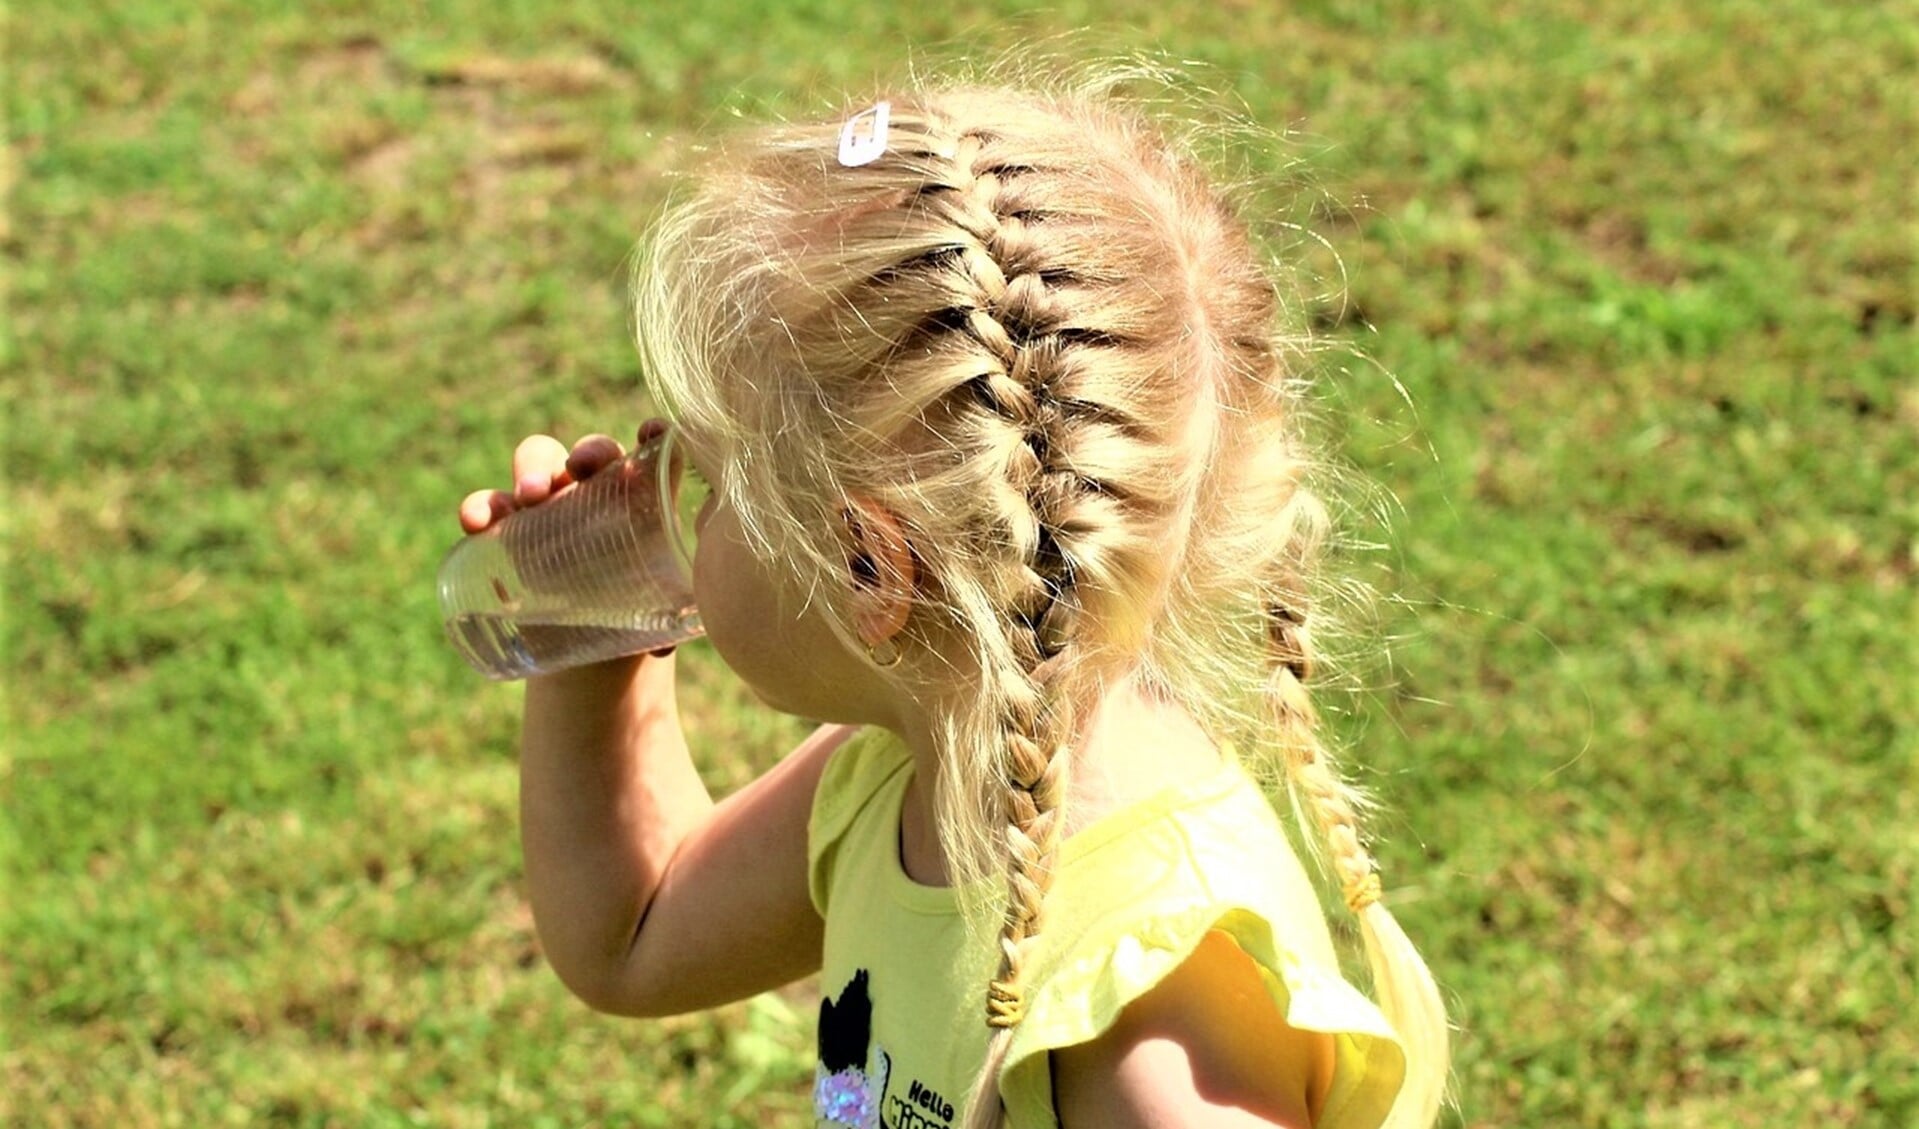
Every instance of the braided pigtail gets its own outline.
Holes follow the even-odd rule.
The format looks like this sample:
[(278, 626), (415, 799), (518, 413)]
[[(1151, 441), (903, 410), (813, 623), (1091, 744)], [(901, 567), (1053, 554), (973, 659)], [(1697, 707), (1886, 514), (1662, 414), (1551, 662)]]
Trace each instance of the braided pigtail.
[(1283, 755), (1289, 785), (1309, 824), (1316, 825), (1325, 847), (1327, 867), (1336, 878), (1345, 904), (1358, 920), (1377, 1003), (1406, 1046), (1408, 1068), (1405, 1083), (1386, 1124), (1389, 1129), (1419, 1129), (1433, 1123), (1444, 1097), (1449, 1035), (1443, 1002), (1429, 969), (1382, 900), (1377, 863), (1361, 838), (1360, 797), (1343, 781), (1318, 737), (1318, 720), (1306, 686), (1315, 666), (1304, 605), (1291, 595), (1269, 602), (1267, 614), (1274, 661), (1268, 697), (1276, 738)]
[[(1284, 339), (1269, 329), (1236, 337), (1225, 398), (1231, 406), (1186, 566), (1156, 663), (1204, 715), (1215, 684), (1256, 687), (1243, 704), (1213, 715), (1218, 729), (1244, 733), (1248, 751), (1278, 763), (1302, 838), (1357, 920), (1377, 1003), (1405, 1048), (1406, 1076), (1386, 1125), (1390, 1129), (1425, 1129), (1435, 1121), (1446, 1092), (1450, 1035), (1442, 999), (1429, 969), (1383, 902), (1378, 866), (1365, 840), (1366, 797), (1345, 781), (1323, 731), (1311, 688), (1321, 683), (1325, 664), (1315, 640), (1315, 596), (1336, 603), (1350, 593), (1326, 586), (1322, 565), (1334, 522), (1313, 484), (1332, 473), (1312, 460), (1298, 430), (1299, 387), (1285, 376), (1309, 342)], [(1264, 324), (1270, 315), (1248, 300), (1249, 325)], [(1201, 647), (1197, 641), (1238, 638), (1245, 645)]]

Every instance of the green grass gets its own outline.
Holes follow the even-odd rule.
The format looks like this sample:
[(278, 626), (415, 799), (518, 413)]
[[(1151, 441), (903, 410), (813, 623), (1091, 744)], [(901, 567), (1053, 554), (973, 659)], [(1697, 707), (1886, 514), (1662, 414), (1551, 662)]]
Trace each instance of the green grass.
[[(4, 382), (4, 743), (0, 745), (0, 1121), (24, 1126), (802, 1124), (813, 1004), (803, 990), (664, 1024), (593, 1016), (544, 969), (524, 903), (514, 817), (515, 690), (481, 684), (440, 640), (429, 580), (464, 490), (493, 481), (521, 433), (628, 429), (644, 412), (622, 304), (623, 259), (687, 147), (734, 110), (816, 105), (927, 50), (982, 49), (1100, 19), (1102, 42), (1200, 60), (1266, 124), (1298, 127), (1334, 207), (1318, 225), (1342, 255), (1351, 292), (1321, 318), (1371, 359), (1328, 372), (1328, 421), (1341, 453), (1397, 500), (1389, 552), (1366, 574), (1390, 591), (1391, 662), (1350, 721), (1360, 775), (1390, 802), (1381, 848), (1396, 906), (1455, 1001), (1463, 1125), (1907, 1126), (1919, 1118), (1915, 869), (1919, 869), (1919, 415), (1912, 182), (1919, 33), (1899, 4), (1362, 3), (1058, 6), (1010, 25), (985, 6), (525, 4), (185, 5), (17, 4), (7, 31)], [(704, 647), (692, 647), (686, 703), (715, 787), (733, 788), (779, 753), (799, 724), (755, 711)]]

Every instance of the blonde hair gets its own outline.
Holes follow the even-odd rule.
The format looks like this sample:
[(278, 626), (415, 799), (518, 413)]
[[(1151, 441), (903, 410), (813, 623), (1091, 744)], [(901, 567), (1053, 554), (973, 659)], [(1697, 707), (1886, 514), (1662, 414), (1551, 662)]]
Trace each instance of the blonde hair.
[[(1389, 1125), (1429, 1126), (1442, 1099), (1447, 1065), (1446, 1018), (1430, 974), (1383, 904), (1352, 792), (1324, 747), (1307, 687), (1314, 667), (1308, 592), (1327, 522), (1294, 421), (1305, 338), (1289, 329), (1281, 291), (1240, 216), (1179, 145), (1099, 80), (1032, 89), (929, 83), (886, 93), (891, 119), (884, 155), (854, 168), (835, 159), (843, 114), (821, 122), (772, 126), (728, 142), (646, 240), (635, 277), (637, 334), (658, 403), (714, 454), (725, 492), (757, 552), (781, 563), (851, 643), (841, 516), (854, 495), (875, 499), (901, 520), (925, 580), (902, 646), (925, 657), (932, 636), (966, 640), (969, 659), (942, 672), (973, 682), (938, 718), (940, 839), (956, 884), (1005, 875), (999, 970), (985, 990), (990, 1051), (968, 1114), (974, 1127), (998, 1121), (997, 1074), (1023, 1006), (1022, 958), (1041, 925), (1080, 714), (1115, 680), (1129, 677), (1189, 709), (1217, 738), (1282, 763), (1299, 814), (1320, 832), (1325, 859), (1359, 920), (1378, 1001), (1407, 1047), (1408, 1078)], [(885, 674), (912, 678), (912, 662)]]

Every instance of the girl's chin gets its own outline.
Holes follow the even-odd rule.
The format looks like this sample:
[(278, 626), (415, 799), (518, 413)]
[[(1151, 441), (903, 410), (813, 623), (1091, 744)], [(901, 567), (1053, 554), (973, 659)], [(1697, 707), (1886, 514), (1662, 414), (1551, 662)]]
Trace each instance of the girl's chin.
[(781, 697), (763, 690), (758, 686), (748, 683), (748, 689), (757, 700), (764, 706), (774, 711), (800, 717), (800, 712), (794, 704)]
[(821, 703), (809, 700), (811, 696), (795, 693), (790, 689), (768, 687), (743, 678), (742, 681), (754, 698), (769, 709), (792, 716), (825, 723), (836, 720), (826, 714), (836, 712), (829, 707), (823, 709)]
[(748, 689), (761, 704), (774, 711), (817, 724), (848, 725), (878, 724), (872, 703), (858, 703), (846, 700), (843, 696), (824, 694), (816, 687), (809, 693), (796, 692), (790, 688), (784, 692), (741, 679)]

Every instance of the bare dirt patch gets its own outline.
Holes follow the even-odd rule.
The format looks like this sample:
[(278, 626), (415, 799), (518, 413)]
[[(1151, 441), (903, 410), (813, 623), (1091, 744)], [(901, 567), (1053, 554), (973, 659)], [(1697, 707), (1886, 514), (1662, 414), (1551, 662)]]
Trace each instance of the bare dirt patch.
[(552, 56), (528, 59), (515, 59), (497, 55), (480, 54), (459, 57), (423, 65), (420, 75), (432, 84), (490, 87), (511, 87), (554, 96), (574, 96), (594, 93), (619, 85), (621, 75), (607, 62), (593, 55)]

